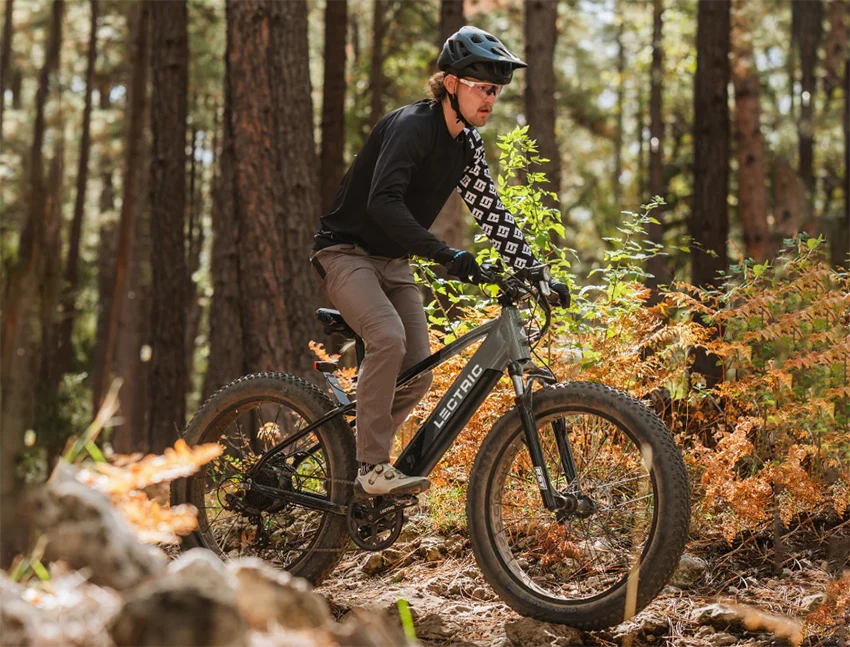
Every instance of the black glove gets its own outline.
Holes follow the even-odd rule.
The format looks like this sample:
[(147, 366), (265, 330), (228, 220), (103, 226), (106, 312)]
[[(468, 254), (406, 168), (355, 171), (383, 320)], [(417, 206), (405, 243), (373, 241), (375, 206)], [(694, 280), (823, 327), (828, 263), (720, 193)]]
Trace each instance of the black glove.
[(436, 259), (436, 260), (446, 267), (447, 271), (452, 275), (463, 281), (470, 283), (477, 284), (481, 282), (481, 270), (473, 254), (467, 251), (449, 248)]
[(550, 279), (549, 285), (552, 292), (549, 298), (550, 302), (554, 303), (557, 301), (561, 308), (568, 309), (571, 303), (571, 298), (569, 286), (563, 283)]

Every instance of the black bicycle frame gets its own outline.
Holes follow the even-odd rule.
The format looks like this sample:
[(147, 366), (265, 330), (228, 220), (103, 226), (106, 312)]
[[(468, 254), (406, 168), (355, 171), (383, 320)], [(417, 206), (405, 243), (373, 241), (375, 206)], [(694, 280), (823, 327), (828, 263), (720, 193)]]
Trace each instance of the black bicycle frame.
[[(560, 497), (551, 488), (531, 410), (531, 379), (553, 382), (553, 377), (541, 375), (540, 370), (531, 360), (531, 352), (518, 308), (508, 305), (503, 307), (499, 317), (480, 326), (447, 345), (401, 374), (396, 381), (396, 392), (421, 375), (433, 369), (480, 339), (482, 343), (396, 461), (396, 466), (407, 475), (427, 476), (439, 462), (459, 434), (493, 389), (504, 371), (508, 368), (517, 394), (517, 403), (526, 433), (526, 439), (538, 479), (538, 485), (547, 508), (553, 510), (560, 507)], [(342, 404), (270, 449), (255, 463), (250, 472), (257, 471), (264, 464), (321, 425), (338, 416), (351, 413), (357, 402), (351, 401)], [(313, 507), (319, 507), (294, 493), (278, 492), (279, 497)], [(522, 381), (522, 374), (533, 374), (525, 386)], [(328, 502), (322, 509), (337, 505)]]

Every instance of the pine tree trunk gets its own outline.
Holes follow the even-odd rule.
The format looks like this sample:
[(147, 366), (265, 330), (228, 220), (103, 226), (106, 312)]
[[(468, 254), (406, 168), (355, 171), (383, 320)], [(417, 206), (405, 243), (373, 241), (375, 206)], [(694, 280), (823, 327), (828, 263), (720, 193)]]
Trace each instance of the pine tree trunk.
[(438, 49), (441, 49), (446, 40), (466, 24), (464, 13), (464, 0), (440, 0), (440, 21)]
[(168, 2), (152, 2), (150, 6), (152, 34), (151, 59), (152, 84), (151, 113), (152, 150), (150, 190), (151, 202), (152, 273), (150, 406), (148, 422), (151, 451), (159, 453), (175, 442), (185, 423), (185, 403), (186, 369), (185, 358), (187, 269), (184, 231), (186, 200), (186, 129), (188, 94), (188, 45), (186, 0)]
[[(279, 40), (272, 35), (280, 26), (283, 3), (259, 0), (242, 0), (228, 3), (228, 60), (230, 68), (229, 86), (232, 114), (235, 187), (233, 202), (238, 225), (239, 301), (243, 339), (244, 372), (284, 369), (289, 366), (292, 351), (285, 280), (291, 261), (286, 255), (286, 246), (283, 235), (287, 215), (284, 211), (284, 198), (279, 169), (278, 125), (275, 120), (279, 113), (274, 88), (279, 71), (274, 63), (272, 49)], [(302, 248), (301, 255), (306, 255), (308, 248)]]
[(383, 98), (386, 82), (384, 74), (384, 51), (387, 27), (387, 18), (388, 0), (373, 0), (373, 25), (370, 76), (370, 126), (374, 126), (383, 115)]
[(38, 291), (38, 281), (44, 265), (47, 199), (43, 169), (43, 146), (45, 131), (45, 109), (52, 73), (58, 69), (64, 7), (64, 0), (55, 0), (52, 6), (45, 58), (40, 72), (36, 97), (34, 126), (27, 185), (29, 200), (26, 218), (20, 238), (17, 264), (7, 278), (4, 293), (0, 342), (0, 382), (2, 389), (0, 400), (0, 510), (0, 566), (6, 567), (17, 552), (23, 551), (27, 534), (17, 518), (17, 507), (21, 497), (22, 484), (17, 477), (17, 462), (22, 449), (24, 432), (31, 425), (33, 413), (33, 395), (39, 363), (39, 332), (38, 299), (33, 297)]
[(614, 148), (614, 168), (612, 176), (612, 185), (614, 202), (617, 207), (621, 209), (622, 193), (621, 179), (622, 173), (622, 158), (624, 139), (625, 84), (624, 79), (626, 56), (623, 42), (624, 22), (621, 17), (616, 36), (617, 52), (617, 82), (616, 126)]
[(325, 13), (325, 49), (321, 132), (322, 134), (320, 160), (321, 167), (320, 174), (321, 209), (323, 213), (328, 211), (344, 173), (346, 66), (347, 0), (328, 0)]
[(277, 144), (281, 171), (280, 184), (283, 194), (283, 236), (286, 270), (283, 276), (283, 283), (291, 350), (284, 369), (314, 380), (318, 376), (313, 367), (314, 356), (309, 347), (310, 342), (323, 334), (314, 313), (319, 304), (319, 283), (307, 259), (319, 221), (318, 163), (313, 130), (303, 125), (313, 123), (312, 93), (309, 72), (307, 0), (291, 0), (279, 4), (281, 11), (280, 29), (273, 32), (276, 74), (273, 78), (273, 89), (278, 117), (278, 137)]
[(56, 353), (57, 313), (62, 275), (61, 256), (62, 240), (61, 236), (64, 168), (64, 138), (60, 134), (56, 143), (56, 151), (50, 165), (46, 187), (47, 197), (45, 212), (44, 247), (44, 262), (38, 282), (38, 295), (40, 302), (41, 362), (37, 393), (37, 403), (34, 428), (43, 431), (39, 442), (47, 451), (48, 465), (52, 465), (64, 446), (66, 438), (58, 435), (59, 430), (53, 422), (58, 408), (57, 396), (59, 380)]
[[(729, 230), (727, 197), (728, 193), (730, 122), (728, 108), (728, 86), (730, 79), (729, 55), (730, 45), (730, 0), (700, 0), (698, 6), (697, 45), (697, 63), (694, 92), (694, 181), (693, 210), (689, 223), (691, 235), (697, 245), (692, 250), (692, 282), (699, 286), (718, 285), (717, 273), (727, 268), (727, 243)], [(705, 375), (708, 384), (712, 385), (722, 379), (722, 371), (716, 364), (718, 359), (698, 352), (693, 369)]]
[(843, 126), (844, 150), (844, 204), (843, 223), (838, 236), (840, 241), (838, 247), (833, 256), (833, 263), (848, 268), (850, 264), (848, 257), (850, 253), (850, 56), (847, 56), (844, 65), (844, 77), (843, 81), (844, 93)]
[[(463, 217), (463, 202), (459, 194), (453, 191), (449, 198), (437, 217), (431, 228), (432, 233), (452, 247), (463, 249), (468, 244), (467, 229)], [(464, 8), (464, 0), (440, 0), (440, 21), (439, 38), (436, 51), (439, 52), (447, 39), (465, 25)]]
[[(653, 0), (653, 11), (652, 59), (650, 73), (650, 106), (649, 192), (651, 196), (667, 197), (667, 190), (663, 174), (665, 130), (663, 114), (664, 60), (663, 37), (663, 0)], [(657, 255), (647, 262), (647, 272), (651, 275), (647, 281), (647, 286), (653, 290), (653, 301), (659, 296), (657, 289), (660, 284), (669, 284), (672, 277), (668, 265), (667, 256)], [(657, 244), (663, 244), (664, 207), (659, 207), (652, 211), (651, 216), (657, 220), (659, 224), (650, 223), (647, 228), (650, 241)]]
[[(554, 51), (557, 35), (557, 2), (550, 0), (525, 0), (526, 61), (529, 66), (524, 71), (526, 84), (525, 91), (526, 118), (529, 124), (529, 136), (537, 141), (539, 153), (542, 158), (548, 158), (549, 162), (542, 164), (541, 169), (546, 175), (548, 182), (542, 189), (560, 195), (561, 157), (556, 134)], [(560, 211), (560, 203), (548, 196), (542, 201), (546, 206)]]
[(106, 393), (112, 371), (121, 312), (126, 292), (127, 280), (127, 267), (131, 249), (138, 192), (138, 170), (144, 144), (148, 68), (150, 3), (142, 2), (134, 6), (133, 26), (132, 73), (128, 96), (127, 138), (125, 149), (122, 202), (116, 251), (114, 257), (116, 266), (112, 272), (112, 286), (111, 295), (105, 309), (105, 328), (99, 344), (103, 348), (97, 352), (100, 362), (94, 369), (92, 392), (94, 411), (98, 410)]
[(201, 216), (203, 211), (201, 199), (202, 170), (196, 162), (196, 158), (198, 147), (198, 139), (203, 145), (203, 131), (197, 131), (193, 125), (191, 135), (189, 185), (190, 202), (188, 211), (189, 221), (187, 241), (187, 317), (185, 351), (186, 357), (187, 393), (192, 391), (194, 380), (195, 341), (197, 336), (201, 313), (200, 301), (194, 276), (200, 266), (200, 258), (204, 240), (204, 232)]
[(90, 26), (84, 111), (82, 121), (77, 177), (77, 186), (73, 218), (69, 238), (69, 249), (65, 268), (60, 327), (58, 338), (57, 371), (59, 378), (70, 370), (72, 355), (72, 336), (76, 315), (76, 299), (78, 287), (78, 271), (82, 226), (85, 210), (85, 204), (89, 170), (89, 156), (91, 144), (90, 127), (92, 108), (92, 94), (97, 53), (97, 29), (99, 0), (90, 0)]
[(243, 373), (243, 361), (242, 342), (244, 338), (240, 317), (240, 300), (239, 283), (240, 269), (237, 243), (238, 235), (238, 223), (234, 198), (236, 194), (235, 181), (230, 72), (232, 55), (232, 11), (228, 6), (225, 96), (222, 148), (220, 158), (220, 174), (216, 183), (212, 209), (212, 225), (213, 233), (211, 263), (213, 290), (209, 318), (209, 356), (203, 391), (203, 399)]
[(829, 32), (826, 37), (824, 47), (825, 54), (824, 67), (824, 86), (826, 98), (824, 108), (824, 112), (828, 111), (835, 89), (844, 87), (846, 92), (846, 84), (842, 85), (843, 70), (848, 51), (850, 47), (850, 8), (850, 0), (833, 0), (829, 4)]
[(735, 1), (734, 55), (732, 69), (732, 76), (735, 92), (735, 113), (738, 168), (738, 209), (743, 231), (746, 255), (761, 263), (770, 256), (770, 243), (767, 216), (768, 210), (766, 189), (764, 144), (760, 126), (760, 91), (758, 74), (754, 64), (752, 40), (752, 5), (742, 0)]
[(814, 109), (817, 80), (818, 49), (822, 35), (822, 0), (792, 0), (792, 36), (798, 46), (801, 77), (801, 97), (800, 118), (798, 123), (799, 157), (798, 172), (806, 189), (807, 199), (806, 228), (813, 232), (815, 178), (814, 171)]
[(5, 91), (8, 84), (9, 64), (11, 59), (13, 27), (13, 0), (6, 0), (5, 18), (3, 30), (2, 45), (0, 48), (0, 147), (2, 147), (3, 137), (2, 127), (5, 102)]
[[(115, 280), (117, 243), (116, 236), (116, 223), (110, 219), (101, 224), (98, 243), (97, 264), (97, 282), (98, 304), (96, 327), (96, 339), (100, 340), (104, 339), (109, 323), (109, 318), (112, 307), (112, 301), (114, 297), (113, 288)], [(101, 342), (94, 346), (92, 354), (92, 379), (93, 383), (105, 382), (107, 378), (102, 375), (102, 371), (108, 371), (108, 377), (112, 374), (113, 362), (105, 357), (106, 348)], [(118, 396), (123, 399), (126, 391), (122, 388)], [(118, 429), (117, 436), (122, 434)], [(104, 184), (104, 193), (107, 190)]]

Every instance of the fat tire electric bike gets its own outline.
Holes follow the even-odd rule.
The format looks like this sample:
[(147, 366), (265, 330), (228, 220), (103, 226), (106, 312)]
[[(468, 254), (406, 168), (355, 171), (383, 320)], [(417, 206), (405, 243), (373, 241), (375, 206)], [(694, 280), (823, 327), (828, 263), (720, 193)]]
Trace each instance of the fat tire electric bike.
[[(515, 389), (515, 404), (493, 426), (479, 448), (467, 482), (466, 518), (473, 551), (482, 573), (497, 595), (521, 615), (590, 630), (615, 625), (637, 613), (657, 595), (671, 576), (684, 549), (689, 527), (689, 484), (682, 456), (665, 425), (651, 409), (624, 392), (596, 383), (573, 382), (560, 385), (545, 362), (535, 363), (531, 355), (551, 323), (546, 266), (512, 274), (485, 269), (486, 281), (499, 287), (500, 316), (456, 339), (398, 377), (396, 390), (477, 342), (481, 344), (394, 463), (404, 474), (428, 476), (506, 371)], [(366, 498), (356, 493), (355, 404), (338, 382), (334, 362), (315, 363), (328, 381), (330, 395), (309, 381), (292, 375), (270, 372), (247, 375), (221, 388), (205, 402), (188, 426), (183, 437), (190, 446), (217, 441), (224, 453), (192, 476), (173, 483), (172, 504), (191, 503), (199, 510), (199, 528), (184, 540), (184, 547), (208, 547), (225, 559), (254, 554), (316, 584), (329, 575), (352, 543), (364, 550), (383, 550), (397, 540), (406, 519), (404, 511), (418, 502), (415, 496)], [(334, 309), (316, 311), (327, 333), (340, 333), (355, 344), (358, 362), (365, 356), (363, 342)], [(546, 321), (536, 328), (534, 315), (523, 318), (519, 310), (540, 307)]]

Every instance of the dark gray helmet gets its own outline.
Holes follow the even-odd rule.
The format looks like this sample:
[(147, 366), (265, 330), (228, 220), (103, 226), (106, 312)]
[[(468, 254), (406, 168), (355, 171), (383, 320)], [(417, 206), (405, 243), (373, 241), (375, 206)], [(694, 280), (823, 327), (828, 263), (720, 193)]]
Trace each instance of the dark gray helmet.
[(470, 26), (465, 26), (446, 40), (438, 60), (438, 70), (460, 76), (468, 76), (493, 83), (505, 85), (510, 83), (514, 69), (524, 68), (528, 65), (510, 52), (496, 37), (481, 29)]

